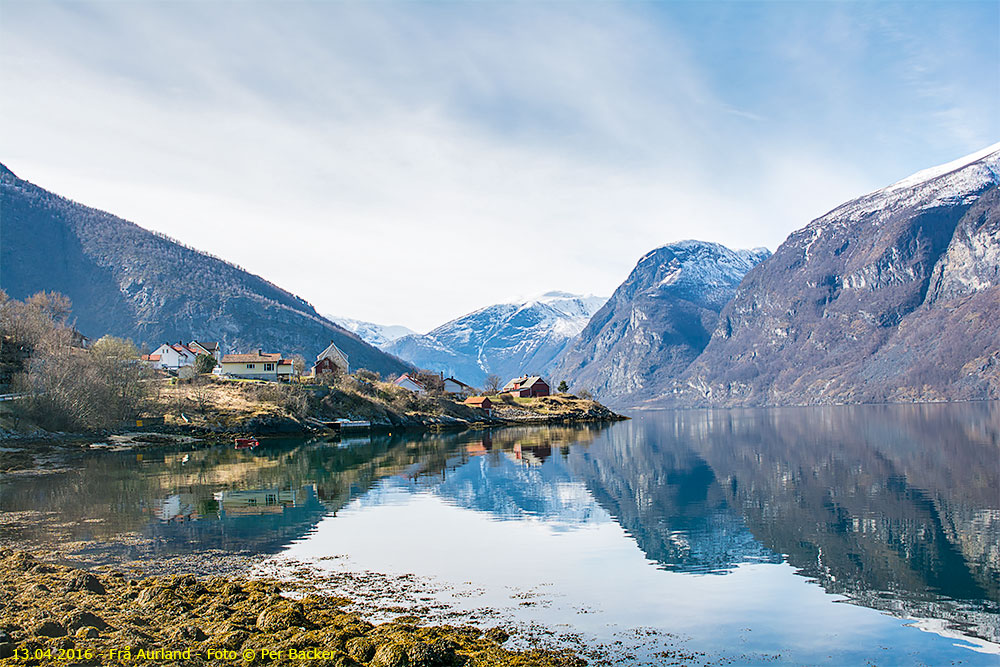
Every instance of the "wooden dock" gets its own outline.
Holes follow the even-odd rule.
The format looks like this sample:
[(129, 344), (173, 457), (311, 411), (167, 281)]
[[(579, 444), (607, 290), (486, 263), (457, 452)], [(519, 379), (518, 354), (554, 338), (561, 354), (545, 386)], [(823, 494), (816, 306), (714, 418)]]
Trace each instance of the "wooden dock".
[(370, 430), (371, 426), (371, 421), (361, 421), (341, 419), (339, 420), (310, 420), (311, 422), (336, 432), (351, 431)]

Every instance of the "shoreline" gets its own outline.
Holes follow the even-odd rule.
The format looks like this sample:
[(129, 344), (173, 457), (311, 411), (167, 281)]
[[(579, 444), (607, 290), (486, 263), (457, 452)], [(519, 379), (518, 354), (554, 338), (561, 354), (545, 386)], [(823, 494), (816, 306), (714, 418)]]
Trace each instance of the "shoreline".
[[(488, 413), (466, 405), (456, 398), (444, 395), (408, 396), (409, 392), (393, 388), (388, 395), (384, 386), (368, 385), (355, 379), (347, 389), (229, 381), (203, 377), (187, 382), (162, 382), (156, 388), (157, 397), (136, 420), (115, 428), (69, 432), (47, 431), (33, 424), (23, 423), (20, 430), (0, 420), (0, 454), (4, 454), (4, 444), (25, 445), (36, 443), (43, 445), (144, 435), (153, 443), (159, 434), (165, 443), (180, 438), (222, 444), (241, 436), (306, 436), (339, 435), (340, 431), (324, 424), (340, 419), (367, 422), (369, 426), (351, 433), (379, 435), (395, 432), (428, 432), (478, 430), (516, 426), (566, 425), (623, 421), (629, 418), (595, 401), (565, 394), (528, 399), (494, 395), (494, 408)], [(0, 455), (0, 472), (3, 468), (4, 456)]]

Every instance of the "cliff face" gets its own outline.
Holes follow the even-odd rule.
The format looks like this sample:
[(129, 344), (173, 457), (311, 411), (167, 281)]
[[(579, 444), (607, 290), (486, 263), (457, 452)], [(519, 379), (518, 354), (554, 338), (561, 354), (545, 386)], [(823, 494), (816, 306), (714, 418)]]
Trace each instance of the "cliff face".
[(730, 303), (723, 310), (708, 346), (670, 391), (652, 402), (689, 404), (752, 405), (1000, 398), (1000, 249), (999, 207), (1000, 147), (996, 146), (962, 160), (917, 174), (898, 183), (845, 204), (791, 235), (773, 256), (747, 275)]
[(612, 404), (626, 404), (652, 394), (660, 394), (699, 355), (708, 342), (721, 310), (732, 296), (746, 273), (770, 253), (765, 249), (734, 251), (717, 244), (697, 241), (682, 241), (653, 250), (642, 258), (626, 280), (591, 320), (562, 356), (552, 374), (553, 381), (567, 380), (573, 390), (588, 389)]
[(0, 287), (19, 300), (42, 290), (58, 291), (70, 297), (78, 329), (90, 337), (112, 334), (154, 347), (163, 342), (195, 339), (219, 341), (225, 351), (247, 350), (259, 347), (288, 354), (299, 353), (311, 360), (333, 340), (349, 355), (352, 368), (364, 367), (384, 373), (405, 372), (409, 366), (321, 317), (306, 301), (225, 261), (184, 246), (110, 214), (67, 200), (21, 179), (0, 164)]

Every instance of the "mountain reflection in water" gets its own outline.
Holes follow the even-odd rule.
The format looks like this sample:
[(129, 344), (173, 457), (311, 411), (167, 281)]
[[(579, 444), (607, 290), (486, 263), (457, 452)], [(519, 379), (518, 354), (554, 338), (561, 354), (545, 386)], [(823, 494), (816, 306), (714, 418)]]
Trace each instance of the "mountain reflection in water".
[[(255, 450), (169, 448), (122, 452), (99, 451), (84, 458), (79, 469), (32, 477), (9, 476), (0, 482), (0, 512), (39, 511), (59, 518), (56, 530), (46, 523), (3, 528), (7, 537), (84, 542), (80, 548), (126, 549), (136, 558), (149, 551), (175, 553), (213, 549), (275, 554), (348, 506), (377, 506), (398, 490), (432, 495), (453, 506), (485, 515), (499, 522), (541, 522), (558, 533), (616, 521), (655, 567), (673, 572), (722, 575), (748, 563), (788, 563), (829, 592), (898, 616), (940, 620), (966, 634), (1000, 642), (1000, 403), (948, 405), (847, 407), (649, 413), (611, 426), (513, 428), (473, 433), (388, 436), (344, 442), (319, 440), (272, 440)], [(122, 533), (140, 534), (148, 540), (108, 543)]]

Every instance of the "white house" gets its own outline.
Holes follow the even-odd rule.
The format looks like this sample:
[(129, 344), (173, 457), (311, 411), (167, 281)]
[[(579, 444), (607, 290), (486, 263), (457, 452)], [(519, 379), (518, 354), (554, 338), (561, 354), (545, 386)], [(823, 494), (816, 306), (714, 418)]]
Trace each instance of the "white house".
[(322, 352), (318, 355), (312, 370), (314, 375), (319, 375), (323, 373), (341, 373), (345, 374), (349, 373), (349, 363), (347, 355), (342, 351), (331, 341), (330, 345)]
[(221, 360), (221, 375), (251, 379), (274, 380), (289, 380), (293, 373), (293, 365), (291, 359), (284, 359), (281, 353), (263, 353), (260, 348), (254, 352), (246, 354), (225, 354)]
[(404, 374), (395, 380), (394, 384), (408, 390), (419, 394), (422, 393), (426, 393), (426, 389), (422, 383), (406, 374)]
[(443, 380), (445, 393), (460, 395), (472, 395), (478, 393), (476, 389), (452, 377), (448, 377)]
[(143, 361), (153, 368), (176, 371), (183, 366), (193, 366), (198, 353), (181, 343), (175, 344), (164, 343), (151, 353), (143, 356)]

